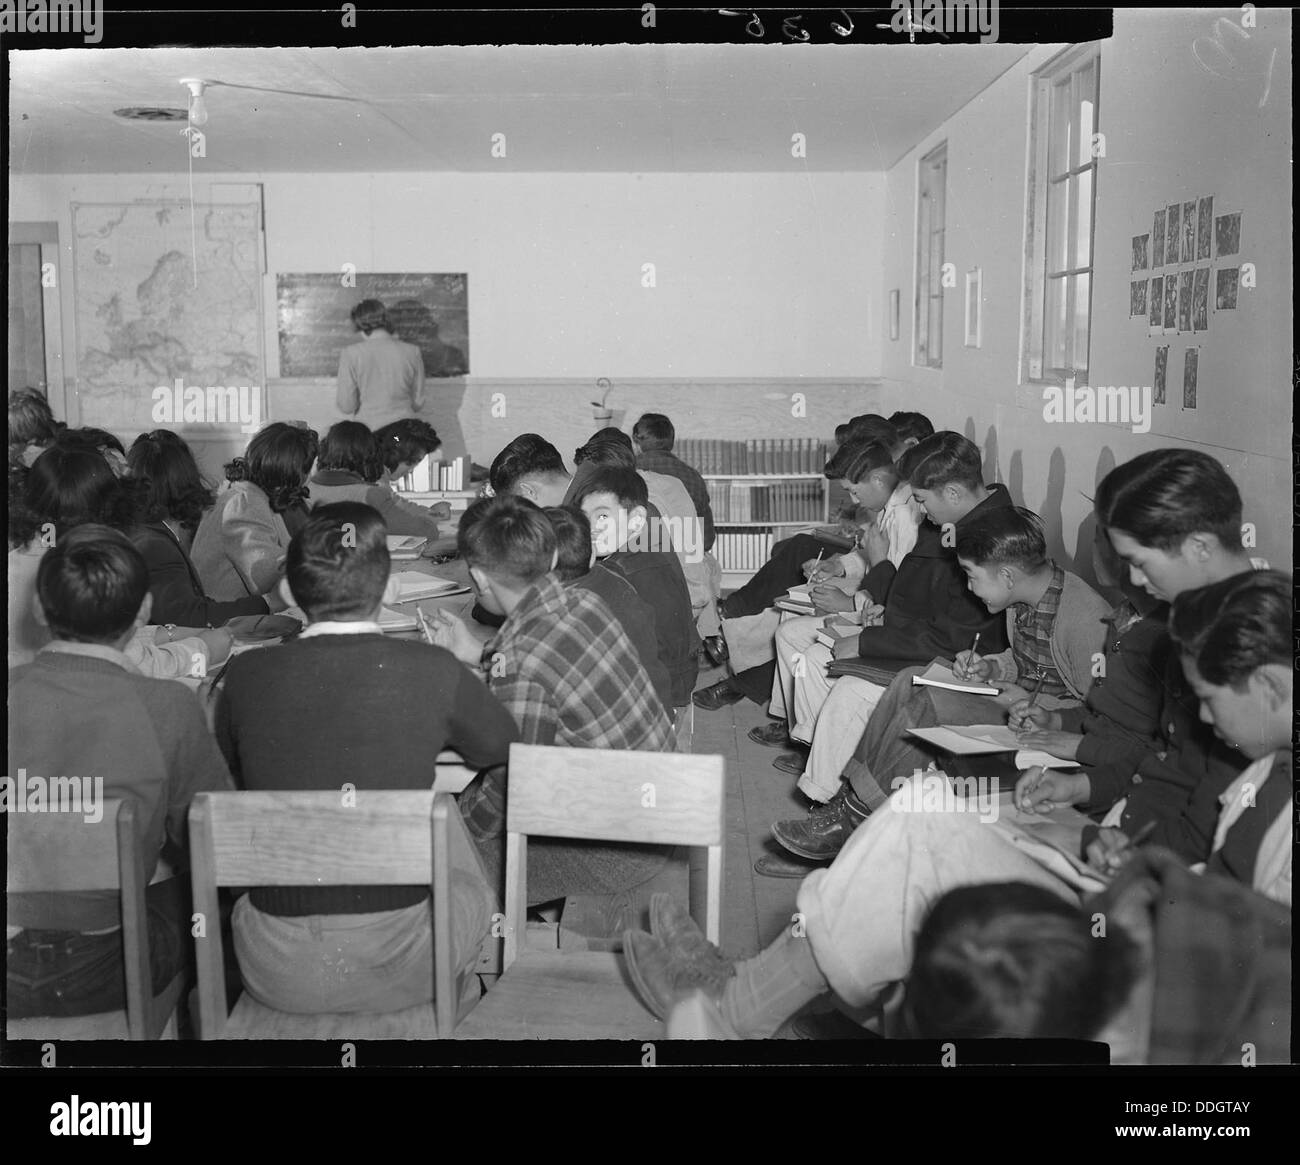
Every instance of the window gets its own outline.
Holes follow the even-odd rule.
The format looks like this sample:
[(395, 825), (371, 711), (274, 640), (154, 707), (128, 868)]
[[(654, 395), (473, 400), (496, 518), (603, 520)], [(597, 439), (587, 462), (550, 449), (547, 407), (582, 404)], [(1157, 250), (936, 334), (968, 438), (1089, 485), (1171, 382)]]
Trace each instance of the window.
[(1091, 45), (1069, 51), (1033, 77), (1027, 210), (1025, 343), (1023, 352), (1028, 380), (1062, 382), (1068, 379), (1086, 380), (1089, 360), (1094, 214), (1097, 159), (1094, 153), (1099, 87), (1099, 47)]
[(946, 159), (946, 142), (920, 160), (918, 175), (918, 200), (914, 363), (919, 366), (942, 367), (943, 314), (943, 294), (942, 271), (944, 260)]

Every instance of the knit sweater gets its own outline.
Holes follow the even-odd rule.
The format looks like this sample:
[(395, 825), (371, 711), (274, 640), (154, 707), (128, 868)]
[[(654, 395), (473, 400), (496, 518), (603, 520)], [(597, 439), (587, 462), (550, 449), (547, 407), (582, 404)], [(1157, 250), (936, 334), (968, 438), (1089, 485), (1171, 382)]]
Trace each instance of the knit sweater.
[[(164, 852), (174, 869), (184, 868), (188, 842), (186, 819), (192, 796), (201, 791), (223, 791), (232, 788), (228, 770), (209, 733), (200, 705), (184, 686), (139, 675), (123, 655), (105, 646), (57, 642), (43, 649), (32, 662), (9, 671), (9, 775), (25, 769), (28, 777), (80, 776), (102, 778), (102, 798), (133, 800), (145, 878), (151, 879)], [(116, 892), (10, 895), (10, 925), (79, 931), (100, 930), (120, 923), (120, 901)]]
[[(433, 782), (436, 756), (445, 748), (455, 748), (470, 767), (485, 768), (506, 763), (510, 743), (520, 737), (515, 722), (478, 677), (442, 648), (368, 633), (316, 636), (241, 655), (230, 664), (217, 708), (216, 735), (237, 783), (249, 790), (341, 789), (347, 782), (357, 789), (428, 789)], [(258, 887), (250, 891), (253, 906), (278, 915), (347, 914), (396, 910), (425, 899), (428, 886)]]

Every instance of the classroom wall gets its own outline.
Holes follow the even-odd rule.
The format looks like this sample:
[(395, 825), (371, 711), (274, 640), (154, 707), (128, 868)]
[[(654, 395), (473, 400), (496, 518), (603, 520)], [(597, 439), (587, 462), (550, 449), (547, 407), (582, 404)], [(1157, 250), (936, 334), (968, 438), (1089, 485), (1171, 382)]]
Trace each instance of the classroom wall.
[[(781, 432), (829, 435), (840, 419), (872, 408), (871, 384), (882, 357), (876, 295), (884, 182), (882, 174), (298, 174), (216, 175), (196, 180), (196, 198), (239, 199), (237, 183), (262, 184), (267, 272), (263, 282), (266, 364), (271, 416), (334, 420), (332, 382), (280, 381), (275, 326), (275, 273), (341, 270), (350, 261), (359, 270), (468, 272), (471, 378), (440, 382), (430, 416), (453, 453), (467, 448), (484, 465), (518, 432), (541, 431), (567, 455), (595, 429), (590, 402), (601, 375), (615, 382), (608, 403), (625, 430), (643, 410), (668, 412), (682, 434), (734, 438)], [(10, 218), (58, 221), (61, 241), (71, 238), (70, 203), (187, 197), (188, 181), (180, 175), (62, 175), (12, 177)], [(69, 398), (75, 403), (74, 288), (63, 281)], [(809, 397), (805, 416), (792, 417), (791, 393)], [(233, 434), (210, 453), (213, 462), (239, 441)], [(654, 263), (654, 287), (642, 286), (645, 263)]]
[[(1170, 11), (1114, 9), (1114, 36), (1101, 46), (1099, 116), (1106, 149), (1097, 177), (1090, 379), (1093, 385), (1152, 385), (1156, 344), (1169, 344), (1168, 404), (1155, 407), (1151, 433), (1139, 436), (1123, 425), (1044, 423), (1042, 390), (1018, 379), (1030, 74), (1058, 51), (1048, 45), (1036, 50), (928, 137), (886, 174), (882, 304), (899, 287), (902, 301), (900, 339), (884, 342), (882, 404), (885, 412), (910, 405), (928, 412), (938, 426), (961, 430), (983, 447), (988, 477), (1006, 482), (1015, 498), (1047, 519), (1059, 560), (1091, 579), (1089, 500), (1096, 482), (1115, 465), (1153, 447), (1186, 446), (1205, 450), (1225, 462), (1245, 499), (1245, 519), (1258, 525), (1258, 554), (1287, 570), (1292, 556), (1290, 472), (1292, 296), (1292, 234), (1290, 13), (1258, 9), (1258, 28), (1237, 33), (1214, 26), (1220, 15), (1240, 25), (1241, 10)], [(1158, 206), (1213, 194), (1215, 213), (1243, 211), (1241, 262), (1256, 263), (1259, 287), (1240, 291), (1239, 310), (1213, 313), (1207, 334), (1149, 338), (1145, 320), (1128, 319), (1132, 236), (1149, 232)], [(918, 159), (945, 138), (948, 145), (946, 259), (955, 265), (958, 287), (947, 292), (944, 313), (944, 367), (939, 371), (912, 366), (916, 179)], [(983, 346), (963, 346), (965, 272), (983, 268)], [(1198, 406), (1193, 412), (1181, 409), (1183, 353), (1190, 343), (1201, 347)], [(1197, 63), (1193, 44), (1215, 73)]]

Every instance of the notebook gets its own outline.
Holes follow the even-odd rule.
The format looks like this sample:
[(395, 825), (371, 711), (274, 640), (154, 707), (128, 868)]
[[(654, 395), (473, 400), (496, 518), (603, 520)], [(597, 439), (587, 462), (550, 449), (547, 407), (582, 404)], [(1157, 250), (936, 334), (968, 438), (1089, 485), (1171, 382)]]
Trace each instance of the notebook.
[(1014, 733), (1006, 725), (948, 725), (928, 728), (909, 728), (909, 733), (951, 754), (958, 755), (974, 755), (1007, 752), (1015, 752), (1014, 764), (1018, 770), (1038, 766), (1046, 768), (1077, 768), (1077, 762), (1063, 759), (1041, 750), (1022, 749)]
[(805, 615), (814, 614), (814, 607), (810, 592), (812, 584), (801, 584), (790, 588), (786, 594), (778, 597), (774, 602), (774, 606), (779, 609)]
[(427, 537), (412, 535), (410, 536), (387, 536), (387, 542), (390, 558), (394, 561), (406, 561), (417, 560), (428, 541)]
[(386, 633), (395, 633), (419, 630), (418, 618), (413, 614), (407, 614), (385, 606), (381, 610), (378, 622), (381, 629)]
[(912, 677), (913, 685), (933, 686), (955, 691), (986, 695), (998, 695), (1000, 690), (996, 687), (974, 681), (962, 681), (957, 679), (951, 668), (935, 661), (920, 675)]
[(833, 649), (838, 642), (844, 639), (851, 638), (856, 639), (862, 632), (862, 627), (840, 616), (831, 616), (827, 621), (825, 625), (816, 632), (816, 641)]
[(459, 594), (468, 592), (470, 588), (453, 580), (445, 579), (416, 571), (399, 571), (391, 575), (391, 580), (397, 583), (399, 588), (398, 597), (393, 601), (400, 603)]

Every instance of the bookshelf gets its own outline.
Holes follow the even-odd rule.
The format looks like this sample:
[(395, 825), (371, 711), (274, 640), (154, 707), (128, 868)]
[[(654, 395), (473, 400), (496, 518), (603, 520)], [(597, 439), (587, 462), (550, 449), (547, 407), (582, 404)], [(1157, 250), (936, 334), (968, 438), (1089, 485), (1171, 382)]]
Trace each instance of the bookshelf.
[(393, 483), (394, 490), (408, 500), (419, 503), (448, 501), (454, 512), (464, 510), (477, 495), (478, 489), (470, 483), (471, 459), (468, 455), (445, 461), (430, 455), (409, 474)]
[(819, 438), (781, 438), (734, 441), (698, 439), (678, 440), (674, 453), (701, 473), (708, 491), (717, 536), (713, 551), (721, 566), (724, 591), (744, 585), (769, 558), (774, 543), (805, 527), (828, 524), (830, 508), (830, 482), (821, 474), (828, 454), (826, 442)]

